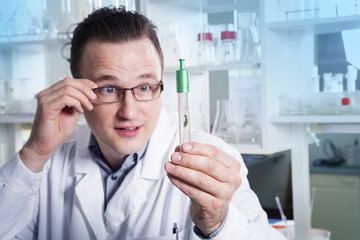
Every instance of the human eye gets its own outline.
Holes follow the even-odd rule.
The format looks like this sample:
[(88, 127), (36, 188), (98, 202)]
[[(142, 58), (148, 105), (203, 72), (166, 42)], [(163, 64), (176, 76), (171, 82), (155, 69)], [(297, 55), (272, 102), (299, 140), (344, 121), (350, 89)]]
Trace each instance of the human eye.
[(150, 90), (150, 86), (148, 85), (141, 85), (143, 86), (138, 86), (137, 88), (138, 92), (145, 93), (149, 91)]
[(98, 92), (102, 95), (111, 95), (117, 92), (117, 89), (114, 87), (103, 87), (99, 89), (100, 91)]

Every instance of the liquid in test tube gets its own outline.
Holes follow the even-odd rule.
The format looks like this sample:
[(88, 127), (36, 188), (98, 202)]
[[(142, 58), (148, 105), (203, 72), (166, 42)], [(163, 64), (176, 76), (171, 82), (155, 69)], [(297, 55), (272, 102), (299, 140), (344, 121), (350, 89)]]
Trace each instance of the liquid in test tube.
[(176, 71), (176, 80), (178, 99), (178, 107), (179, 125), (180, 147), (180, 152), (181, 150), (182, 152), (181, 147), (183, 143), (191, 141), (190, 134), (190, 119), (189, 96), (189, 76), (188, 71), (185, 67), (185, 59), (179, 59), (180, 63), (180, 69)]

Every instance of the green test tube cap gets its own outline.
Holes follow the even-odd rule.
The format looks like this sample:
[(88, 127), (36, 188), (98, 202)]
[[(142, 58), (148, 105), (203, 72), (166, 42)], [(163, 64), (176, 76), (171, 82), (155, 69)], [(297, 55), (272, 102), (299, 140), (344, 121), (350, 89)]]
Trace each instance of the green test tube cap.
[(176, 70), (176, 77), (177, 93), (189, 92), (189, 76), (188, 71), (189, 70), (185, 69), (185, 59), (179, 59), (180, 63), (180, 69), (178, 70)]

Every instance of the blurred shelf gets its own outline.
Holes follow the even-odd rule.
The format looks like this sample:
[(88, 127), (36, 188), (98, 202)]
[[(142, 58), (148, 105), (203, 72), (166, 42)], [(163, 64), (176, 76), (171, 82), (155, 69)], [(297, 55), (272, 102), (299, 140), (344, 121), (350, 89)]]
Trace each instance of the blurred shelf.
[(0, 123), (32, 123), (34, 119), (34, 114), (3, 114), (5, 115), (0, 115)]
[[(17, 37), (8, 37), (0, 36), (0, 48), (4, 48), (16, 46), (27, 45), (40, 45), (38, 44), (45, 45), (50, 45), (69, 42), (71, 41), (65, 34), (61, 34), (54, 38), (43, 38), (42, 36), (38, 35), (19, 36)], [(25, 38), (29, 38), (26, 41)]]
[[(254, 64), (255, 63), (237, 61), (236, 62), (232, 62), (217, 64), (205, 65), (191, 66), (187, 66), (185, 67), (189, 70), (190, 74), (202, 74), (207, 71), (215, 71), (230, 70), (243, 69), (247, 69), (260, 68), (260, 63)], [(175, 74), (176, 72), (179, 68), (178, 66), (165, 66), (164, 71), (164, 73), (168, 74), (171, 73)]]
[(360, 15), (353, 15), (351, 16), (337, 17), (325, 18), (307, 19), (297, 20), (293, 20), (277, 22), (271, 22), (267, 23), (267, 28), (272, 30), (285, 31), (304, 31), (313, 34), (319, 34), (340, 32), (343, 30), (360, 28)]
[(270, 123), (355, 123), (360, 124), (360, 116), (359, 114), (355, 115), (342, 115), (338, 114), (340, 115), (304, 115), (282, 116), (275, 116), (270, 118)]

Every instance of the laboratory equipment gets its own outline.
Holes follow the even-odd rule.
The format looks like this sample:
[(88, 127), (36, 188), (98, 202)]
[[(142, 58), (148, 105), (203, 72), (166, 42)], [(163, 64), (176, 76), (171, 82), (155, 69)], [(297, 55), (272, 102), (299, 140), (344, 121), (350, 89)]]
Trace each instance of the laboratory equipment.
[(238, 14), (238, 54), (240, 61), (247, 62), (251, 62), (254, 60), (255, 46), (257, 42), (258, 44), (258, 35), (257, 30), (255, 25), (256, 19), (256, 13), (254, 12), (243, 12)]
[(14, 40), (22, 41), (31, 40), (39, 36), (40, 32), (40, 26), (35, 17), (31, 13), (28, 7), (26, 0), (18, 0), (17, 5), (14, 11), (8, 21), (5, 32)]
[(59, 36), (63, 38), (68, 38), (68, 35), (69, 27), (73, 25), (76, 21), (73, 15), (72, 14), (72, 8), (71, 1), (69, 0), (61, 0), (61, 12), (62, 12), (58, 21), (57, 28)]
[(320, 77), (318, 73), (318, 69), (317, 65), (314, 65), (313, 68), (312, 72), (311, 87), (311, 92), (316, 93), (320, 92)]
[(237, 134), (236, 122), (233, 110), (231, 107), (231, 104), (229, 100), (217, 100), (216, 103), (216, 113), (213, 127), (212, 132), (212, 134), (217, 136), (221, 138), (225, 141), (229, 143), (235, 143)]
[(221, 50), (219, 51), (220, 53), (220, 60), (222, 63), (235, 61), (236, 59), (237, 46), (236, 41), (236, 33), (234, 30), (233, 24), (228, 24), (230, 25), (227, 25), (225, 30), (221, 32), (221, 42), (220, 46)]
[(198, 63), (199, 65), (212, 64), (215, 62), (216, 58), (214, 41), (213, 40), (213, 35), (211, 32), (205, 31), (206, 32), (198, 33), (197, 39), (198, 43), (197, 50), (197, 55)]
[(202, 107), (202, 103), (199, 101), (193, 101), (190, 107), (192, 119), (192, 128), (194, 129), (198, 129), (203, 131), (208, 132), (206, 123), (205, 118)]
[(347, 73), (345, 77), (346, 77), (347, 81), (347, 91), (350, 92), (355, 92), (356, 90), (357, 71), (357, 70), (354, 66), (350, 65), (348, 65), (347, 68)]
[(176, 66), (178, 63), (179, 57), (184, 59), (184, 54), (181, 42), (179, 37), (178, 30), (178, 23), (176, 22), (166, 22), (168, 23), (164, 23), (158, 28), (160, 29), (164, 29), (164, 31), (159, 34), (160, 42), (164, 43), (162, 45), (164, 46), (163, 51), (164, 57), (167, 61), (166, 60), (165, 64), (169, 64), (169, 66)]
[(179, 59), (180, 65), (180, 69), (176, 71), (176, 82), (178, 98), (178, 107), (179, 127), (180, 149), (181, 152), (181, 147), (183, 143), (191, 141), (190, 132), (190, 118), (189, 95), (189, 74), (187, 69), (185, 69), (185, 59)]
[(46, 0), (42, 0), (42, 9), (38, 18), (37, 17), (40, 27), (40, 32), (42, 36), (42, 38), (48, 39), (51, 38), (55, 38), (57, 34), (57, 29), (54, 24), (51, 20), (47, 10), (47, 5)]

